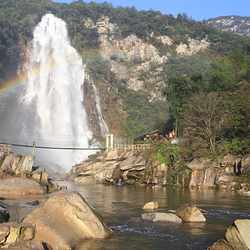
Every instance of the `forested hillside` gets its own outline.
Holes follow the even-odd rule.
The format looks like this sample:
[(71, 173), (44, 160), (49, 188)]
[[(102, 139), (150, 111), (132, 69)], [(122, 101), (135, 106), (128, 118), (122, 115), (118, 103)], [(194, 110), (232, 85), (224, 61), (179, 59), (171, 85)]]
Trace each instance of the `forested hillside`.
[[(118, 136), (135, 137), (159, 128), (164, 134), (175, 126), (178, 130), (179, 135), (186, 138), (187, 146), (183, 154), (189, 155), (194, 152), (198, 155), (213, 153), (234, 152), (242, 155), (250, 144), (250, 39), (230, 32), (223, 32), (203, 22), (197, 22), (191, 19), (185, 14), (179, 14), (176, 19), (173, 15), (163, 15), (159, 12), (153, 11), (138, 11), (134, 8), (113, 7), (109, 3), (98, 4), (94, 2), (86, 3), (80, 0), (69, 4), (54, 3), (50, 0), (1, 0), (0, 5), (0, 86), (23, 70), (22, 66), (27, 57), (27, 50), (32, 37), (32, 31), (45, 13), (52, 13), (66, 22), (71, 42), (81, 55), (86, 66), (85, 85), (85, 92), (90, 94), (90, 82), (94, 81), (101, 95), (103, 114), (111, 132)], [(91, 100), (91, 93), (86, 101), (90, 106)], [(94, 114), (89, 114), (90, 120), (95, 121)], [(93, 131), (98, 136), (99, 130)]]

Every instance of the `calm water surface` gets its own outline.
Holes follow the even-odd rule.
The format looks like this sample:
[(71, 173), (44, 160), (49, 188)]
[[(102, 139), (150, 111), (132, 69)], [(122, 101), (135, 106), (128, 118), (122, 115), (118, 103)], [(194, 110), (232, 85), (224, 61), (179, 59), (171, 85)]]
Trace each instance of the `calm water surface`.
[[(162, 188), (154, 188), (127, 186), (91, 185), (78, 185), (71, 183), (67, 183), (69, 189), (78, 190), (90, 205), (102, 215), (109, 227), (111, 227), (115, 234), (114, 238), (106, 240), (85, 241), (77, 247), (80, 250), (123, 250), (128, 249), (151, 250), (169, 250), (186, 249), (199, 250), (206, 249), (214, 243), (218, 239), (223, 237), (226, 228), (236, 219), (250, 219), (250, 196), (242, 195), (224, 190), (202, 189)], [(204, 215), (208, 220), (204, 223), (185, 223), (178, 225), (167, 223), (158, 223), (144, 222), (133, 220), (133, 217), (140, 217), (143, 212), (142, 207), (145, 203), (153, 200), (158, 201), (159, 207), (158, 212), (166, 212), (169, 210), (174, 210), (184, 204), (193, 204), (207, 211)]]
[[(97, 185), (77, 185), (73, 183), (57, 182), (60, 185), (67, 185), (69, 190), (75, 190), (81, 193), (87, 202), (97, 211), (102, 215), (109, 227), (113, 230), (115, 237), (110, 239), (92, 241), (87, 239), (78, 246), (78, 250), (146, 250), (183, 250), (187, 249), (198, 250), (206, 249), (214, 243), (217, 239), (222, 238), (227, 227), (236, 219), (250, 219), (250, 196), (240, 194), (224, 190), (202, 189), (162, 188), (154, 188), (127, 186)], [(166, 212), (169, 210), (174, 210), (184, 204), (193, 204), (207, 211), (204, 215), (208, 220), (204, 223), (185, 223), (178, 225), (167, 223), (155, 223), (138, 221), (132, 218), (140, 217), (143, 212), (142, 207), (145, 203), (153, 200), (158, 201), (159, 205), (157, 212)], [(4, 201), (12, 206), (10, 207), (11, 221), (16, 221), (16, 212), (18, 209), (18, 217), (21, 219), (35, 208), (25, 203), (29, 201), (37, 199), (40, 201), (46, 198), (45, 196), (23, 196)]]

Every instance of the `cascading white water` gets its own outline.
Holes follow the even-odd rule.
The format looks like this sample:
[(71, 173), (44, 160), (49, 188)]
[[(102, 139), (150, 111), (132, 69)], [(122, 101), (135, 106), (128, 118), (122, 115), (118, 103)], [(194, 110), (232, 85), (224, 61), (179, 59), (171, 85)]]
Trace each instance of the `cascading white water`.
[[(34, 36), (30, 53), (29, 60), (27, 64), (28, 76), (29, 77), (26, 89), (21, 97), (21, 114), (24, 119), (23, 126), (24, 134), (31, 142), (36, 140), (36, 144), (55, 147), (89, 147), (88, 142), (93, 137), (88, 125), (86, 112), (83, 103), (84, 98), (83, 93), (84, 73), (82, 60), (78, 53), (70, 44), (65, 22), (51, 14), (46, 14), (42, 19), (33, 32)], [(51, 162), (56, 162), (60, 165), (66, 165), (67, 171), (73, 164), (83, 160), (86, 155), (94, 152), (82, 152), (66, 153), (61, 151), (56, 153), (54, 151), (49, 154), (44, 152), (44, 157)]]
[(107, 125), (103, 118), (101, 107), (101, 103), (99, 93), (94, 83), (93, 82), (92, 80), (91, 83), (92, 81), (92, 85), (94, 93), (96, 105), (96, 107), (98, 115), (98, 119), (100, 126), (101, 134), (104, 136), (106, 136), (109, 132), (108, 126)]

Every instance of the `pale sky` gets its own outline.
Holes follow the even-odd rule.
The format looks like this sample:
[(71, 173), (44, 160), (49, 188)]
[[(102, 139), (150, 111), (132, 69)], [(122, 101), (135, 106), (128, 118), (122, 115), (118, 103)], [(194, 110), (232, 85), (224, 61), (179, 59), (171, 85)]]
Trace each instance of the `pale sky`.
[[(177, 13), (186, 13), (190, 17), (195, 20), (200, 21), (214, 17), (224, 16), (231, 15), (250, 16), (250, 0), (149, 0), (109, 0), (105, 2), (112, 3), (113, 7), (121, 6), (126, 7), (130, 7), (134, 6), (139, 10), (148, 10), (152, 9), (158, 11), (160, 11), (164, 14), (172, 14), (176, 17)], [(69, 3), (74, 0), (52, 0), (55, 2), (60, 2)], [(93, 1), (99, 3), (104, 1), (97, 0), (98, 1)], [(90, 2), (89, 0), (85, 0), (84, 2)]]

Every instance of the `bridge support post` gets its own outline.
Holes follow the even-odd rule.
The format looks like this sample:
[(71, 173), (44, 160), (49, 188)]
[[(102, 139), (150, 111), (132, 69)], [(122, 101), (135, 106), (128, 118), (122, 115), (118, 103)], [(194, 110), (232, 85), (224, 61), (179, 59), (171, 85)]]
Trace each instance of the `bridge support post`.
[(112, 150), (114, 147), (114, 141), (113, 134), (110, 134), (106, 135), (106, 147), (108, 150)]

